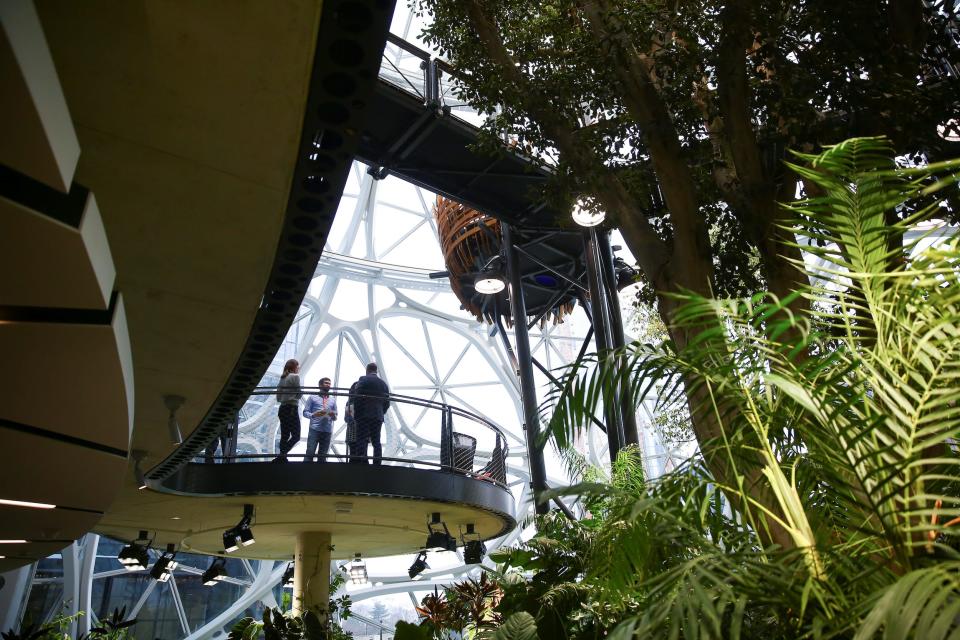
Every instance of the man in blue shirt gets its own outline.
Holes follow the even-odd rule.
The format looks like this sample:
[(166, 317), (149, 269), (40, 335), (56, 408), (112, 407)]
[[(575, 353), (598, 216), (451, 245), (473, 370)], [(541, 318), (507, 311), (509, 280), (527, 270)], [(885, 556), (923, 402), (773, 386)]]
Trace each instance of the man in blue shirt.
[(337, 407), (335, 398), (329, 396), (329, 390), (331, 386), (331, 379), (324, 377), (319, 380), (319, 395), (310, 395), (307, 399), (303, 411), (303, 416), (309, 418), (309, 431), (304, 462), (313, 462), (313, 456), (317, 453), (319, 462), (325, 462), (330, 445), (334, 423), (337, 417)]

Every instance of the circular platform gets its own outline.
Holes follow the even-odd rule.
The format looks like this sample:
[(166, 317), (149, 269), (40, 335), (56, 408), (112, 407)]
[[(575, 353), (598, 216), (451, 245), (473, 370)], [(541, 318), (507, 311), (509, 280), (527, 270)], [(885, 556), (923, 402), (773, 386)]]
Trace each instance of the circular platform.
[(508, 490), (492, 482), (451, 472), (395, 466), (379, 466), (338, 463), (265, 463), (188, 464), (166, 480), (151, 502), (148, 515), (129, 512), (114, 513), (97, 530), (120, 539), (134, 539), (140, 529), (149, 530), (156, 548), (174, 542), (184, 551), (222, 555), (222, 533), (239, 522), (245, 504), (254, 504), (255, 515), (252, 527), (256, 543), (231, 553), (230, 557), (279, 560), (292, 558), (296, 534), (303, 531), (325, 531), (332, 534), (335, 558), (351, 558), (357, 553), (373, 557), (417, 552), (426, 542), (428, 519), (436, 511), (459, 543), (461, 529), (472, 523), (483, 540), (503, 535), (517, 525), (513, 512), (514, 498)]

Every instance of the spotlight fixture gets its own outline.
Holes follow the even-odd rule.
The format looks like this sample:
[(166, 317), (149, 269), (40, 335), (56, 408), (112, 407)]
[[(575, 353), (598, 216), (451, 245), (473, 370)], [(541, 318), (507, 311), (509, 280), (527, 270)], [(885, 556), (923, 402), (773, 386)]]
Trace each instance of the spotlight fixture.
[(166, 550), (155, 563), (150, 572), (151, 577), (160, 582), (167, 582), (178, 565), (175, 560), (176, 552), (175, 544), (169, 543)]
[(282, 577), (281, 584), (283, 588), (288, 588), (292, 589), (294, 585), (295, 565), (291, 561), (288, 565)]
[(254, 512), (254, 508), (252, 504), (245, 504), (243, 516), (237, 525), (225, 531), (222, 535), (224, 551), (230, 553), (238, 550), (240, 546), (248, 546), (254, 544), (255, 540), (251, 527)]
[(134, 571), (145, 570), (149, 562), (149, 556), (148, 552), (149, 544), (146, 531), (140, 531), (137, 539), (122, 548), (117, 557), (118, 561), (129, 571)]
[(466, 531), (461, 533), (464, 549), (464, 558), (465, 564), (480, 564), (487, 551), (485, 546), (479, 535), (475, 530), (475, 526), (472, 522), (466, 525)]
[(441, 521), (439, 512), (433, 512), (430, 523), (428, 521), (428, 537), (424, 548), (430, 551), (456, 551), (457, 545), (456, 539), (451, 535), (445, 523)]
[(420, 551), (416, 559), (409, 569), (408, 574), (411, 580), (415, 580), (425, 569), (429, 569), (429, 566), (426, 561), (427, 553), (424, 549), (424, 551)]
[(598, 225), (604, 221), (605, 217), (605, 212), (599, 209), (592, 209), (587, 207), (586, 203), (582, 200), (578, 200), (572, 210), (572, 217), (575, 223), (584, 227), (593, 227)]
[(176, 415), (176, 411), (185, 403), (185, 397), (178, 395), (169, 394), (163, 396), (164, 403), (169, 411), (168, 422), (168, 431), (170, 440), (172, 444), (182, 444), (182, 436)]
[(494, 271), (482, 271), (475, 276), (474, 284), (474, 288), (477, 293), (488, 295), (496, 294), (504, 290), (506, 285), (502, 275)]
[(487, 552), (485, 545), (481, 540), (467, 542), (464, 547), (464, 558), (465, 564), (480, 564)]
[(352, 584), (358, 585), (367, 584), (368, 582), (368, 575), (366, 566), (361, 558), (361, 554), (357, 552), (353, 561), (349, 567), (349, 575)]
[(209, 567), (202, 575), (201, 578), (202, 583), (206, 586), (213, 586), (226, 577), (225, 560), (224, 558), (214, 558)]

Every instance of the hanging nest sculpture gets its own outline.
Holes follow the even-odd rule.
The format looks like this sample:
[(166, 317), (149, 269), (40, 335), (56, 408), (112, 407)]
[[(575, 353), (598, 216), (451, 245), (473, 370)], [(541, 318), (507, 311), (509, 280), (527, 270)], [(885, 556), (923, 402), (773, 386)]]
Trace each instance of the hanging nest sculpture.
[[(473, 286), (476, 276), (490, 266), (499, 266), (502, 274), (505, 269), (501, 256), (502, 237), (500, 223), (497, 219), (438, 195), (433, 211), (451, 287), (465, 309), (480, 321), (494, 324), (498, 315), (511, 327), (512, 319), (507, 290), (491, 295), (478, 294)], [(575, 304), (575, 291), (568, 280), (579, 280), (582, 275), (580, 235), (557, 231), (553, 233), (531, 232), (513, 228), (515, 244), (523, 244), (524, 252), (519, 259), (522, 283), (528, 315), (538, 320), (541, 327), (548, 322), (562, 323), (565, 316), (573, 311)]]

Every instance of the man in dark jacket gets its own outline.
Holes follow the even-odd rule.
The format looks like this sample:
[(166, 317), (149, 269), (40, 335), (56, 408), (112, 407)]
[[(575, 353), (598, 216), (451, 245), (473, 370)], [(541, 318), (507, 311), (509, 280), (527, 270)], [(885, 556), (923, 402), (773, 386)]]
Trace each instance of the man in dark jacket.
[(357, 437), (351, 452), (351, 462), (362, 463), (367, 455), (368, 442), (373, 444), (373, 464), (380, 465), (382, 457), (381, 432), (384, 415), (390, 405), (388, 385), (378, 375), (378, 367), (374, 362), (366, 366), (366, 375), (360, 377), (351, 390), (350, 399), (353, 404), (353, 413), (357, 428)]

